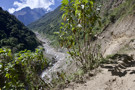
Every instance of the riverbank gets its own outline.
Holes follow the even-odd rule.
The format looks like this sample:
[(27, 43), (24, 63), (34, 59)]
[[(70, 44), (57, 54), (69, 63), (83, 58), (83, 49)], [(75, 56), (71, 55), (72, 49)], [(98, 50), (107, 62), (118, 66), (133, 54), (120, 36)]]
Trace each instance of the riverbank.
[(42, 38), (40, 34), (36, 32), (36, 35), (39, 40), (43, 43), (43, 47), (45, 51), (45, 53), (44, 51), (46, 57), (51, 59), (56, 61), (51, 61), (55, 63), (52, 65), (52, 66), (45, 70), (41, 73), (41, 77), (45, 82), (50, 83), (50, 81), (53, 79), (51, 78), (57, 75), (57, 72), (63, 72), (63, 71), (65, 72), (70, 71), (68, 72), (72, 72), (76, 69), (71, 67), (75, 66), (74, 65), (74, 63), (72, 63), (72, 58), (71, 60), (69, 53), (68, 55), (65, 49), (59, 50), (57, 50), (51, 46), (50, 47), (50, 42), (47, 38), (43, 37)]

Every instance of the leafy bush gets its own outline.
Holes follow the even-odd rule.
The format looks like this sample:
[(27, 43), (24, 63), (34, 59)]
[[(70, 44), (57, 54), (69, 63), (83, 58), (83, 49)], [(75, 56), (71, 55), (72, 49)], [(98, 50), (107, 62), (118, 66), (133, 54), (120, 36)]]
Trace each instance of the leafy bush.
[(69, 52), (69, 53), (74, 60), (76, 60), (77, 64), (82, 67), (86, 71), (94, 68), (97, 66), (99, 58), (99, 50), (98, 45), (94, 44), (96, 45), (93, 44), (94, 36), (94, 27), (97, 23), (100, 24), (99, 16), (98, 15), (99, 11), (95, 9), (97, 8), (95, 4), (94, 0), (80, 0), (82, 1), (77, 0), (73, 0), (67, 1), (69, 0), (63, 0), (62, 3), (61, 10), (65, 11), (64, 12), (63, 16), (62, 14), (63, 22), (61, 23), (62, 27), (60, 27), (60, 31), (58, 32), (59, 36), (60, 39), (59, 39), (61, 46), (63, 46), (67, 48)]
[(34, 53), (29, 50), (21, 51), (19, 53), (13, 54), (11, 51), (11, 49), (1, 48), (0, 51), (0, 82), (1, 80), (0, 88), (8, 90), (11, 89), (18, 89), (22, 88), (23, 89), (27, 88), (31, 90), (33, 89), (37, 89), (43, 85), (44, 87), (45, 85), (46, 84), (42, 80), (38, 74), (40, 71), (44, 69), (44, 67), (48, 65), (47, 61), (43, 56), (43, 50), (41, 49), (36, 49), (36, 51)]

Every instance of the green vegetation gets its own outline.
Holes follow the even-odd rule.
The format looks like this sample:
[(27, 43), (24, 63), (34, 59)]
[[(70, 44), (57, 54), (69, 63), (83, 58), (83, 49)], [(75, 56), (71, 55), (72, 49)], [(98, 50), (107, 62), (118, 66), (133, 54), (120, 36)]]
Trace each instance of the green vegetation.
[(61, 18), (62, 12), (60, 10), (60, 5), (58, 8), (53, 11), (46, 14), (40, 19), (35, 22), (34, 22), (27, 26), (29, 27), (29, 28), (35, 31), (38, 31), (40, 33), (44, 33), (52, 35), (54, 33), (52, 32), (59, 31), (60, 24), (62, 20)]
[(1, 48), (0, 51), (0, 88), (8, 90), (10, 89), (17, 90), (15, 89), (19, 90), (17, 89), (25, 90), (23, 89), (27, 88), (31, 90), (34, 89), (36, 90), (43, 85), (43, 86), (47, 85), (42, 80), (38, 74), (40, 71), (44, 69), (44, 67), (47, 67), (48, 63), (48, 62), (43, 56), (43, 50), (41, 49), (36, 49), (35, 53), (28, 50), (18, 52), (20, 53), (13, 54), (10, 49)]
[[(135, 1), (133, 0), (126, 0), (122, 1), (122, 0), (121, 1), (117, 0), (98, 0), (98, 1), (96, 0), (96, 4), (98, 8), (96, 9), (102, 9), (100, 10), (101, 22), (101, 27), (100, 27), (97, 25), (96, 25), (93, 27), (94, 31), (93, 33), (97, 34), (101, 32), (109, 26), (110, 24), (115, 22), (121, 18), (125, 16), (130, 14), (134, 14), (135, 6)], [(57, 8), (57, 9), (45, 15), (40, 19), (35, 22), (30, 24), (31, 25), (28, 25), (29, 28), (35, 31), (39, 31), (38, 32), (42, 33), (50, 39), (50, 41), (53, 41), (52, 44), (55, 47), (60, 45), (57, 43), (58, 39), (58, 35), (55, 35), (54, 32), (58, 32), (59, 30), (60, 25), (61, 27), (61, 23), (62, 19), (61, 19), (63, 12), (60, 11), (60, 7)]]
[(53, 44), (52, 45), (56, 47), (56, 44), (58, 47), (58, 41), (57, 43), (58, 37), (58, 36), (53, 33), (60, 30), (59, 29), (59, 28), (61, 24), (62, 19), (61, 18), (63, 12), (60, 11), (60, 7), (62, 6), (59, 6), (58, 8), (53, 11), (46, 14), (40, 19), (34, 22), (27, 26), (34, 31), (38, 31), (38, 33), (43, 34), (49, 38), (50, 40), (51, 41), (55, 41), (51, 43)]
[(15, 16), (9, 14), (7, 11), (3, 11), (1, 7), (0, 10), (0, 48), (2, 47), (6, 47), (11, 48), (13, 52), (15, 52), (26, 49), (30, 50), (34, 50), (39, 44), (40, 46), (40, 43), (33, 32), (31, 31), (26, 27), (19, 21), (15, 18)]
[(99, 49), (98, 45), (94, 44), (96, 45), (93, 44), (94, 36), (94, 31), (93, 27), (98, 23), (100, 24), (99, 18), (101, 18), (98, 15), (99, 11), (97, 10), (96, 12), (96, 8), (97, 8), (94, 1), (92, 0), (81, 0), (83, 1), (75, 0), (76, 1), (72, 0), (68, 1), (69, 0), (63, 0), (61, 10), (65, 11), (64, 12), (63, 16), (62, 14), (63, 22), (61, 23), (62, 25), (63, 26), (59, 28), (62, 29), (58, 32), (59, 36), (59, 40), (61, 45), (62, 46), (66, 47), (68, 49), (69, 53), (73, 59), (74, 60), (76, 60), (77, 64), (82, 67), (82, 69), (87, 71), (88, 70), (94, 69), (98, 64), (100, 58)]
[[(95, 35), (101, 32), (110, 24), (114, 23), (119, 20), (126, 15), (134, 14), (135, 6), (135, 0), (125, 0), (125, 2), (120, 2), (113, 0), (110, 3), (110, 0), (99, 0), (99, 2), (92, 0), (62, 0), (62, 6), (58, 7), (56, 10), (49, 13), (44, 16), (39, 20), (29, 25), (30, 28), (40, 33), (44, 34), (52, 40), (55, 40), (53, 45), (57, 46), (55, 42), (59, 41), (61, 46), (67, 48), (69, 53), (74, 61), (79, 68), (77, 72), (68, 76), (63, 72), (57, 72), (58, 78), (53, 78), (51, 83), (46, 83), (42, 80), (38, 74), (43, 69), (48, 66), (48, 61), (43, 57), (43, 53), (42, 49), (36, 49), (34, 53), (28, 50), (22, 51), (18, 53), (11, 53), (19, 50), (28, 49), (34, 50), (37, 45), (39, 45), (39, 41), (35, 38), (35, 34), (31, 32), (21, 23), (13, 16), (8, 13), (9, 12), (3, 11), (0, 7), (0, 47), (8, 47), (12, 49), (0, 48), (0, 82), (1, 80), (0, 88), (5, 89), (18, 89), (22, 88), (23, 89), (27, 88), (31, 90), (32, 89), (49, 88), (54, 88), (58, 86), (63, 87), (63, 85), (70, 83), (70, 81), (79, 81), (83, 80), (82, 76), (86, 73), (89, 73), (89, 77), (91, 75), (90, 71), (98, 66), (103, 63), (111, 63), (113, 62), (108, 60), (117, 56), (113, 55), (106, 57), (108, 58), (103, 59), (100, 53), (100, 46), (95, 42), (96, 38)], [(98, 16), (101, 15), (101, 18)], [(60, 11), (60, 7), (62, 11)], [(60, 32), (59, 30), (60, 27)]]
[[(121, 1), (117, 0), (99, 0), (95, 2), (97, 3), (96, 4), (100, 9), (101, 7), (100, 13), (101, 19), (101, 23), (102, 23), (101, 27), (100, 27), (96, 25), (95, 24), (94, 29), (95, 33), (99, 33), (107, 27), (110, 23), (114, 23), (117, 20), (123, 17), (124, 16), (131, 14), (134, 14), (135, 6), (135, 1), (133, 0), (125, 0)], [(61, 19), (63, 12), (60, 12), (60, 7), (57, 8), (57, 9), (45, 15), (40, 19), (35, 22), (30, 24), (31, 25), (28, 25), (29, 28), (35, 31), (37, 31), (44, 34), (45, 35), (50, 39), (55, 41), (56, 39), (58, 42), (58, 36), (53, 33), (59, 31), (59, 26), (60, 28), (61, 24), (62, 19)], [(54, 44), (52, 45), (59, 44), (55, 42), (51, 44)]]

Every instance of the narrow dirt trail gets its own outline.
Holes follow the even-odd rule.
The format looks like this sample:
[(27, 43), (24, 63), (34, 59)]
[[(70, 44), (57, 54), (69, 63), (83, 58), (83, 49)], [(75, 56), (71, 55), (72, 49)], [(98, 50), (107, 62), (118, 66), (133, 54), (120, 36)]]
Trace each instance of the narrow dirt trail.
[(111, 75), (113, 74), (107, 70), (109, 69), (103, 68), (101, 68), (101, 72), (99, 72), (96, 76), (92, 77), (89, 78), (86, 82), (87, 83), (82, 84), (76, 83), (70, 84), (69, 87), (64, 89), (65, 90), (135, 90), (135, 67), (132, 67), (128, 68), (124, 71), (127, 71), (127, 74), (121, 77), (115, 75)]

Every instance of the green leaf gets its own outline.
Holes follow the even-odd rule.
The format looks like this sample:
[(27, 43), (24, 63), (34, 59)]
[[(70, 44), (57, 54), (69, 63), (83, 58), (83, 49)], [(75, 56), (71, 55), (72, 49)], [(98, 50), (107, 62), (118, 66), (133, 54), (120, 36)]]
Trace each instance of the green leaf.
[(58, 32), (54, 32), (54, 34), (58, 35), (60, 33)]
[(10, 74), (8, 73), (6, 73), (5, 77), (8, 78), (10, 78)]
[(80, 2), (79, 0), (75, 0), (75, 3), (76, 5), (81, 3)]
[(88, 3), (88, 0), (82, 0), (82, 2), (87, 3)]
[(65, 5), (68, 5), (69, 1), (67, 0), (62, 0), (61, 3)]
[(90, 1), (90, 3), (93, 7), (93, 1)]
[(62, 20), (64, 18), (66, 14), (63, 14), (62, 16)]
[(64, 23), (61, 23), (61, 25), (64, 25)]

